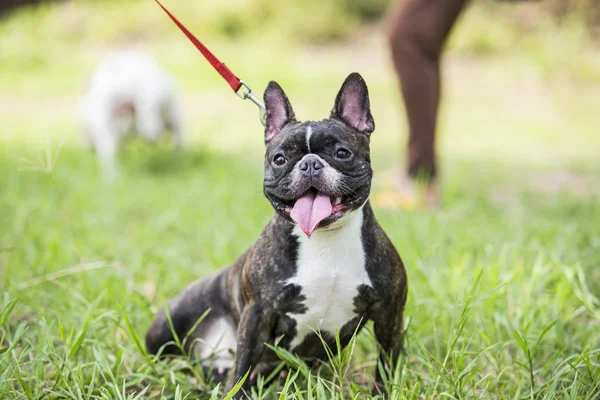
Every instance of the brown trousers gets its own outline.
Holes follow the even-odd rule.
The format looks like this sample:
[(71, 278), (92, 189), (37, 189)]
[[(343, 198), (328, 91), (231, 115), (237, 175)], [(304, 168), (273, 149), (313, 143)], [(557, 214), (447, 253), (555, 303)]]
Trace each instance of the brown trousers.
[(440, 96), (440, 59), (444, 44), (455, 22), (469, 0), (396, 0), (395, 4), (391, 7), (386, 18), (385, 24), (395, 67), (399, 80), (406, 110), (409, 128), (408, 149), (408, 174), (412, 177), (421, 176), (431, 180), (436, 176), (435, 135), (438, 107)]

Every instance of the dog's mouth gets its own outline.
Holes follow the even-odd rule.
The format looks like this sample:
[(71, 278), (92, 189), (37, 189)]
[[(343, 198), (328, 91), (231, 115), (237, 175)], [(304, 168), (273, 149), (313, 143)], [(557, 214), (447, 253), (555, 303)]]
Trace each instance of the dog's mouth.
[(329, 224), (340, 218), (350, 209), (360, 203), (363, 196), (357, 193), (341, 196), (332, 196), (312, 188), (294, 200), (287, 200), (279, 199), (275, 202), (271, 201), (276, 208), (289, 216), (302, 230), (309, 238), (320, 225)]

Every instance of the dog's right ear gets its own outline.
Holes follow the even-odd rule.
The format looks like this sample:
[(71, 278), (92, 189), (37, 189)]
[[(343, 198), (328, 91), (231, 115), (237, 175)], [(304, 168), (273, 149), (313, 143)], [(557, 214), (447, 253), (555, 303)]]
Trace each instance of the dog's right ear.
[(270, 81), (264, 93), (264, 101), (266, 109), (265, 140), (266, 143), (270, 141), (276, 134), (278, 134), (285, 125), (291, 122), (295, 122), (295, 115), (291, 105), (287, 97), (280, 86), (274, 81)]
[(371, 114), (369, 98), (367, 86), (361, 75), (355, 72), (350, 74), (344, 82), (336, 98), (334, 107), (331, 113), (331, 118), (337, 118), (359, 132), (369, 135), (374, 131), (375, 127), (374, 121)]

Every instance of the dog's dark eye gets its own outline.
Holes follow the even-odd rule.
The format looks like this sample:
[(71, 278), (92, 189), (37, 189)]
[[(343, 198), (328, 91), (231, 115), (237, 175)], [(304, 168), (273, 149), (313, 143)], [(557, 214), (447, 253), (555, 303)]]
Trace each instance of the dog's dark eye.
[(351, 152), (348, 150), (341, 148), (343, 149), (338, 149), (335, 154), (335, 157), (339, 159), (346, 159), (350, 157), (351, 156)]
[(276, 154), (273, 159), (273, 163), (277, 166), (281, 166), (285, 164), (287, 161), (287, 159), (281, 154)]

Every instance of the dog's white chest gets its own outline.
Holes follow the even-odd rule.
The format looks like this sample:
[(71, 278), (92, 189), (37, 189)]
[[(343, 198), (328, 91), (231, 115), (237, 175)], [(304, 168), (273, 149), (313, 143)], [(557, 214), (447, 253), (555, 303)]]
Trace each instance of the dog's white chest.
[(335, 230), (327, 231), (316, 230), (310, 239), (305, 236), (297, 226), (293, 232), (298, 236), (299, 244), (296, 275), (289, 279), (286, 283), (301, 286), (301, 294), (306, 297), (303, 303), (307, 309), (303, 314), (287, 314), (296, 320), (296, 327), (297, 333), (291, 344), (292, 348), (301, 343), (305, 336), (316, 330), (325, 331), (333, 334), (349, 321), (356, 316), (353, 302), (358, 292), (358, 287), (363, 284), (372, 285), (365, 267), (365, 257), (361, 237), (361, 232), (363, 216), (361, 209), (342, 227)]

